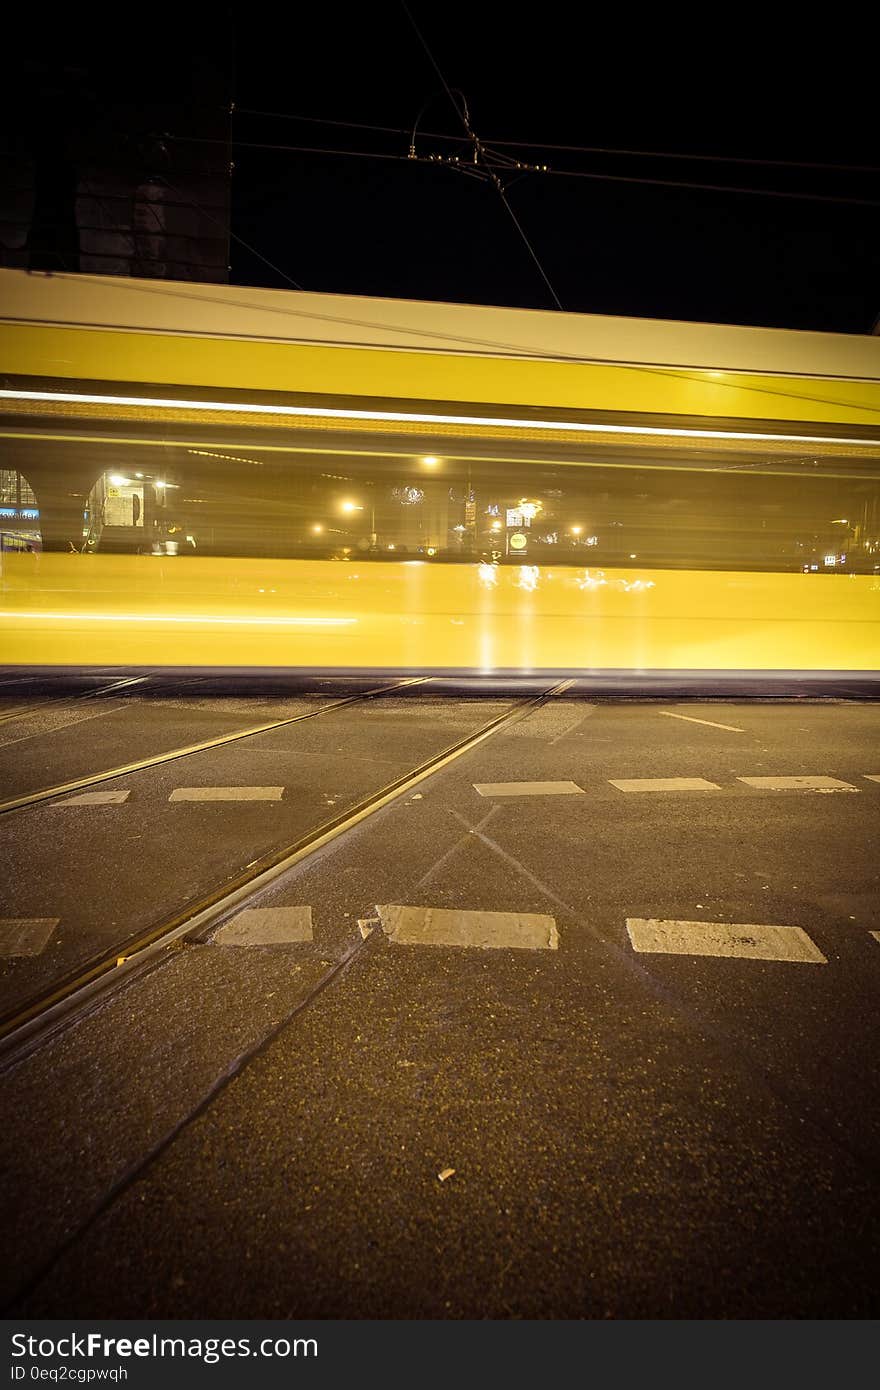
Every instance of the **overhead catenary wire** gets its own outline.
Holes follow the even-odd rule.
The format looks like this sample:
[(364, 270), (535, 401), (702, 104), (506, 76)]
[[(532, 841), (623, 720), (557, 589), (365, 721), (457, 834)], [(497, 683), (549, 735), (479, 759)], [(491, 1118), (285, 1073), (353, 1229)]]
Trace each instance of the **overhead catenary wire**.
[(880, 199), (859, 198), (846, 195), (822, 194), (804, 191), (757, 188), (751, 187), (623, 175), (601, 174), (590, 171), (555, 169), (547, 169), (540, 171), (550, 177), (564, 177), (693, 190), (709, 193), (725, 193), (836, 204), (844, 204), (867, 207), (880, 207)]
[(687, 153), (663, 150), (644, 150), (614, 147), (573, 145), (522, 140), (492, 139), (488, 144), (510, 147), (613, 156), (617, 157), (659, 159), (689, 162), (728, 163), (761, 167), (786, 168), (854, 173), (880, 173), (880, 166), (804, 160), (781, 159), (696, 152)]
[[(664, 159), (687, 162), (730, 163), (746, 165), (858, 173), (880, 173), (880, 166), (804, 160), (781, 159), (723, 154), (661, 150), (644, 150), (615, 147), (566, 144), (522, 139), (486, 138), (485, 146), (491, 146), (651, 159)], [(268, 111), (252, 108), (236, 108), (236, 115), (331, 126), (340, 128), (403, 136), (409, 134), (405, 128), (292, 113)], [(423, 137), (463, 144), (469, 143), (468, 136), (424, 130)]]
[(405, 0), (401, 0), (401, 6), (421, 44), (472, 144), (474, 153), (474, 164), (485, 169), (518, 233), (537, 269), (557, 308), (562, 311), (563, 305), (526, 233), (515, 214), (506, 196), (498, 174), (484, 164), (481, 142), (471, 128), (465, 103), (459, 106), (430, 48), (407, 7)]
[[(768, 190), (685, 183), (677, 181), (640, 179), (627, 176), (602, 175), (579, 171), (548, 169), (544, 167), (539, 171), (548, 175), (604, 179), (638, 183), (646, 182), (675, 187), (686, 187), (701, 190), (796, 198), (817, 198), (821, 201), (838, 202), (853, 202), (866, 206), (880, 206), (878, 202), (776, 190)], [(234, 141), (237, 146), (283, 152), (327, 154), (343, 157), (373, 158), (398, 162), (414, 162), (410, 157), (401, 154), (333, 149), (321, 146), (282, 145), (273, 143)], [(195, 208), (217, 227), (225, 231), (225, 224), (211, 215), (201, 202), (185, 194), (163, 175), (157, 174), (153, 177), (179, 196), (183, 205)], [(243, 238), (231, 233), (232, 238), (265, 264), (295, 289), (300, 291), (304, 288)], [(228, 141), (209, 137), (179, 136), (165, 132), (164, 138), (177, 142), (228, 145)], [(668, 371), (682, 371), (682, 366), (675, 364), (629, 364), (642, 371), (664, 374)], [(441, 157), (417, 157), (416, 162), (433, 164), (468, 172), (467, 166)], [(578, 354), (562, 353), (556, 355), (561, 360), (578, 361), (589, 360)], [(443, 337), (460, 344), (473, 344), (474, 340), (451, 334)], [(501, 346), (510, 352), (510, 345), (489, 344), (480, 340), (478, 345), (496, 350)], [(534, 355), (517, 347), (514, 355)], [(418, 333), (418, 329), (409, 326), (407, 331)], [(485, 153), (494, 154), (485, 146), (481, 146)], [(805, 399), (823, 399), (806, 394)], [(739, 369), (733, 369), (733, 375), (739, 375)], [(158, 286), (152, 286), (150, 291), (154, 293)], [(465, 137), (450, 137), (461, 141)], [(410, 134), (402, 130), (394, 133)], [(433, 330), (428, 336), (435, 336)], [(524, 172), (534, 172), (528, 168)]]
[[(684, 189), (700, 192), (729, 194), (880, 208), (880, 199), (861, 198), (842, 194), (822, 194), (799, 190), (788, 190), (668, 179), (564, 169), (542, 166), (525, 168), (522, 172), (539, 174), (543, 177), (565, 177), (596, 181)], [(302, 153), (337, 157), (371, 159), (390, 162), (430, 164), (459, 170), (467, 169), (468, 164), (442, 156), (414, 156), (387, 152), (343, 149), (334, 147), (233, 140), (236, 148), (292, 153)], [(204, 137), (172, 137), (203, 143), (227, 143)], [(492, 156), (490, 145), (482, 145), (484, 155)]]

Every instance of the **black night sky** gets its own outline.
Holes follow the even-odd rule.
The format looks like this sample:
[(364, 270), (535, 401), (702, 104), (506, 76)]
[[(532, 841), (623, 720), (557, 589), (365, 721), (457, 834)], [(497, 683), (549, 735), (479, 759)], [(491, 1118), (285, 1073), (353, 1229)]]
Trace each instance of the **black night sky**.
[[(667, 7), (653, 12), (549, 3), (518, 10), (511, 5), (412, 0), (409, 9), (449, 87), (465, 95), (474, 132), (492, 151), (552, 167), (552, 174), (501, 175), (506, 196), (565, 310), (869, 333), (880, 311), (880, 163), (873, 48), (866, 34), (791, 10), (772, 28), (772, 11)], [(553, 300), (492, 183), (437, 164), (407, 161), (411, 129), (421, 111), (418, 155), (467, 154), (468, 145), (438, 138), (465, 134), (403, 4), (391, 0), (375, 5), (274, 6), (258, 3), (180, 10), (159, 20), (142, 10), (135, 20), (117, 8), (112, 25), (83, 10), (65, 39), (96, 71), (118, 83), (162, 87), (172, 105), (170, 135), (192, 134), (186, 75), (200, 53), (224, 69), (237, 110), (233, 118), (232, 279), (237, 283), (372, 295), (553, 308)], [(718, 156), (706, 161), (590, 152), (601, 149)], [(668, 185), (722, 185), (765, 190), (765, 196)], [(582, 147), (571, 151), (530, 148), (526, 141)], [(350, 127), (388, 126), (402, 135)]]
[[(409, 8), (448, 84), (466, 96), (473, 128), (483, 141), (508, 140), (840, 164), (878, 165), (876, 76), (855, 32), (808, 31), (791, 11), (792, 33), (772, 32), (762, 11), (663, 8), (653, 20), (636, 11), (550, 3), (521, 10), (508, 6), (413, 1)], [(705, 192), (671, 187), (532, 175), (510, 184), (508, 198), (564, 307), (571, 310), (866, 332), (880, 312), (880, 174), (503, 148), (505, 153), (581, 171), (867, 199), (876, 206)], [(494, 188), (448, 169), (409, 163), (250, 150), (236, 149), (235, 230), (307, 289), (553, 308), (552, 301)], [(460, 136), (462, 127), (401, 4), (326, 7), (278, 27), (267, 7), (235, 7), (237, 107), (411, 129), (424, 102), (423, 129)], [(233, 129), (238, 140), (406, 154), (410, 138), (239, 114)], [(237, 245), (232, 259), (236, 280), (283, 284)], [(451, 144), (419, 137), (418, 153), (448, 152)]]

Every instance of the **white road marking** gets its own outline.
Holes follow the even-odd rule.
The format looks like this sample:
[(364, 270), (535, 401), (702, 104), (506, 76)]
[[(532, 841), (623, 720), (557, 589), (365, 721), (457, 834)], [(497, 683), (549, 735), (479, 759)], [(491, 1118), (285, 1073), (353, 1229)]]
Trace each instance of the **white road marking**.
[(820, 952), (806, 932), (795, 926), (767, 925), (635, 918), (626, 920), (627, 929), (634, 951), (643, 952), (745, 958), (804, 963), (827, 963), (825, 956)]
[(712, 790), (721, 790), (719, 785), (701, 778), (660, 778), (658, 779), (609, 779), (611, 784), (623, 792), (705, 791)]
[(120, 804), (124, 803), (130, 795), (130, 790), (92, 792), (69, 798), (53, 803), (56, 806)]
[(763, 776), (759, 777), (737, 777), (739, 781), (757, 789), (772, 791), (793, 790), (803, 790), (821, 792), (858, 792), (858, 788), (844, 781), (826, 776), (793, 776), (771, 777)]
[(0, 957), (9, 958), (39, 955), (45, 948), (60, 919), (0, 919)]
[(511, 797), (535, 795), (560, 795), (585, 794), (583, 789), (572, 781), (531, 781), (527, 782), (513, 782), (482, 784), (473, 784), (476, 791), (483, 797)]
[(311, 942), (313, 938), (311, 906), (294, 906), (259, 909), (246, 909), (239, 913), (228, 923), (220, 927), (213, 938), (214, 942), (226, 946), (245, 946), (302, 942)]
[(880, 931), (872, 930), (870, 933), (874, 939), (880, 943)]
[(869, 780), (871, 780), (880, 783), (880, 774), (865, 774), (864, 776)]
[(460, 910), (396, 905), (379, 905), (376, 909), (384, 932), (392, 945), (408, 946), (417, 945), (492, 948), (511, 948), (531, 950), (558, 949), (558, 935), (554, 919), (546, 914)]
[(670, 711), (658, 711), (659, 714), (708, 726), (718, 728), (724, 730), (738, 732), (745, 732), (745, 730), (736, 726), (731, 726), (690, 716), (687, 716)]
[(284, 792), (284, 787), (259, 787), (239, 786), (237, 787), (183, 787), (175, 789), (169, 797), (169, 801), (280, 801)]

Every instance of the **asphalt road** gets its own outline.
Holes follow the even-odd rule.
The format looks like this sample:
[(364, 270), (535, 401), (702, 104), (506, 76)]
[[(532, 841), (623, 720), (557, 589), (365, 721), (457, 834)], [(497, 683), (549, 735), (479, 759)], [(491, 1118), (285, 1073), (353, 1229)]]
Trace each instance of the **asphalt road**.
[[(228, 879), (271, 850), (292, 842), (501, 713), (511, 702), (426, 696), (418, 701), (386, 696), (329, 710), (325, 714), (100, 784), (99, 794), (125, 795), (124, 803), (85, 804), (69, 794), (0, 818), (0, 842), (7, 871), (0, 913), (6, 919), (59, 919), (47, 946), (37, 954), (0, 961), (0, 1009), (11, 1009), (51, 986), (53, 980), (118, 945)], [(218, 700), (196, 696), (90, 707), (83, 727), (82, 706), (51, 712), (70, 721), (39, 734), (8, 724), (9, 744), (0, 747), (4, 788), (17, 795), (244, 729), (312, 712), (347, 696), (343, 689), (327, 700), (313, 695), (289, 699)], [(254, 787), (277, 789), (278, 800), (169, 801), (181, 789)]]
[[(880, 886), (880, 704), (841, 701), (642, 701), (585, 698), (575, 689), (507, 727), (287, 875), (250, 908), (310, 907), (314, 939), (269, 946), (190, 942), (0, 1077), (0, 1207), (16, 1253), (2, 1277), (6, 1306), (35, 1317), (876, 1317), (880, 1308), (880, 1084), (877, 1079)], [(386, 697), (138, 775), (124, 804), (33, 807), (0, 823), (8, 864), (2, 917), (60, 917), (58, 933), (40, 954), (5, 964), (28, 988), (119, 930), (169, 911), (213, 879), (387, 780), (509, 707), (509, 690), (474, 696), (430, 690)], [(292, 705), (281, 696), (129, 696), (99, 716), (0, 749), (24, 787), (133, 744), (166, 748)], [(376, 908), (390, 903), (419, 907), (479, 939), (480, 913), (541, 914), (556, 924), (557, 950), (399, 943), (385, 933)], [(275, 802), (169, 802), (175, 787), (280, 785)], [(807, 959), (759, 958), (764, 928), (784, 928), (766, 940), (806, 943)], [(681, 952), (637, 949), (639, 923), (657, 923)], [(827, 778), (843, 784), (773, 788), (741, 778)], [(719, 939), (744, 955), (702, 954)]]

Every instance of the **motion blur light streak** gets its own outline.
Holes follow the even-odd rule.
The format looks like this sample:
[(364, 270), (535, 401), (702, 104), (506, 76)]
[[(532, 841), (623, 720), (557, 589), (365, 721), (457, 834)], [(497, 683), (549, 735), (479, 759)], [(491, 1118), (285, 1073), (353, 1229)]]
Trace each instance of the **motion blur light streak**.
[(19, 391), (0, 388), (0, 399), (122, 406), (178, 410), (229, 412), (237, 414), (278, 415), (296, 418), (317, 418), (461, 426), (588, 433), (630, 436), (641, 435), (691, 439), (827, 444), (836, 444), (876, 449), (880, 446), (880, 438), (731, 430), (710, 430), (685, 427), (634, 425), (467, 415), (429, 414), (416, 412), (359, 410), (343, 408), (271, 405), (248, 402), (217, 402), (179, 399), (85, 394), (81, 393)]
[(40, 621), (150, 623), (165, 623), (186, 624), (198, 627), (208, 624), (227, 626), (335, 626), (356, 624), (359, 620), (353, 617), (296, 617), (216, 616), (201, 614), (179, 615), (171, 613), (143, 614), (132, 612), (113, 614), (89, 612), (69, 612), (0, 610), (0, 619), (24, 620), (29, 622)]

